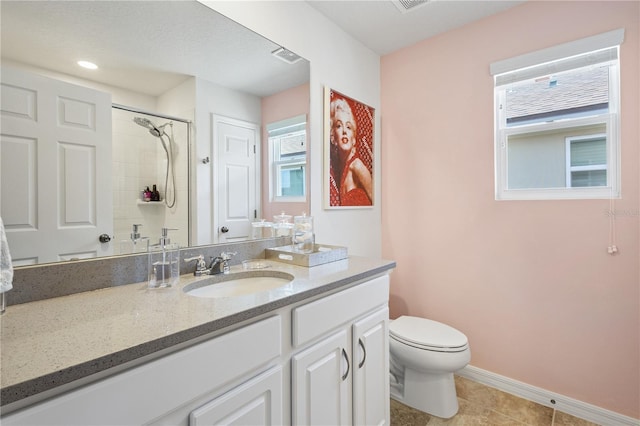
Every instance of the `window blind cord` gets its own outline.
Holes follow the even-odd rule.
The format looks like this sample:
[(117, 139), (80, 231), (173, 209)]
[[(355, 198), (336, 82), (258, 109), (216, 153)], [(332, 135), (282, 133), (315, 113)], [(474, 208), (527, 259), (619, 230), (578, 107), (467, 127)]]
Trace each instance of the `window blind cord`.
[(609, 246), (607, 250), (608, 254), (615, 255), (618, 251), (616, 244), (616, 225), (615, 202), (613, 196), (609, 198), (609, 209), (608, 213), (609, 217)]

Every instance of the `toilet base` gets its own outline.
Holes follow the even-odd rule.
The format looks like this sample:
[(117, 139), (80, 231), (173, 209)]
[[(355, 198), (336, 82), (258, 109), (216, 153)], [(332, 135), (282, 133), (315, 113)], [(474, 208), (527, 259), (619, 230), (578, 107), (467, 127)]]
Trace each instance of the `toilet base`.
[(391, 390), (391, 396), (395, 399), (404, 404), (416, 409), (435, 416), (447, 419), (452, 417), (457, 413), (459, 408), (453, 373), (432, 373), (418, 372), (405, 367), (403, 386)]

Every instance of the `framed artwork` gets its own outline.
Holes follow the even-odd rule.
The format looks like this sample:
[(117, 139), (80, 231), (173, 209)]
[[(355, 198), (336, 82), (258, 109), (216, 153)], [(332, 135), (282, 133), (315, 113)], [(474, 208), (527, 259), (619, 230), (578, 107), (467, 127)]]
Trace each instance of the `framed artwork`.
[(374, 200), (374, 161), (373, 148), (375, 117), (375, 109), (325, 86), (324, 101), (324, 209), (353, 208), (369, 208), (373, 206)]

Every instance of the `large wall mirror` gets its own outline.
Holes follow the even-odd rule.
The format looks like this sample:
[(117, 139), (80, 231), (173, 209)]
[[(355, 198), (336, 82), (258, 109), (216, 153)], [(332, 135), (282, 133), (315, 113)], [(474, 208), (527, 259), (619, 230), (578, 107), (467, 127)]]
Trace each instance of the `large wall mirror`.
[[(131, 243), (135, 225), (142, 225), (137, 232), (155, 242), (162, 227), (176, 228), (174, 239), (182, 246), (226, 242), (221, 239), (197, 236), (194, 225), (209, 221), (222, 228), (215, 207), (209, 209), (211, 217), (201, 217), (197, 202), (213, 204), (218, 188), (203, 192), (199, 187), (204, 175), (208, 185), (223, 185), (216, 171), (217, 152), (213, 146), (209, 155), (201, 155), (216, 139), (215, 123), (247, 123), (257, 126), (258, 149), (255, 217), (267, 217), (281, 208), (272, 204), (267, 183), (270, 171), (267, 130), (270, 121), (281, 121), (308, 113), (309, 62), (196, 1), (5, 1), (0, 2), (2, 71), (2, 124), (0, 188), (0, 209), (16, 266), (134, 253), (147, 249), (144, 244)], [(155, 185), (160, 199), (145, 200), (144, 189)], [(97, 63), (96, 71), (78, 67), (79, 59)], [(235, 193), (234, 182), (227, 181), (225, 190)], [(49, 120), (53, 128), (39, 127), (41, 122)], [(107, 129), (106, 134), (94, 135), (97, 128)]]

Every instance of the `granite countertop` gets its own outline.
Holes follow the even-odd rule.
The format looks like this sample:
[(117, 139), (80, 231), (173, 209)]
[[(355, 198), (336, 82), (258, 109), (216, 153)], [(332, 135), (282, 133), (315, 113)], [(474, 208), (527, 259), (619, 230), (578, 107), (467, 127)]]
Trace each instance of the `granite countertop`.
[[(0, 318), (0, 378), (2, 407), (46, 391), (53, 392), (59, 387), (135, 360), (173, 347), (274, 310), (388, 271), (396, 266), (392, 261), (351, 256), (346, 259), (309, 268), (269, 260), (270, 267), (266, 270), (285, 272), (294, 276), (294, 280), (285, 286), (252, 295), (213, 299), (190, 296), (183, 292), (184, 287), (196, 281), (210, 278), (183, 274), (177, 287), (148, 290), (146, 282), (125, 285), (10, 306)], [(231, 267), (231, 273), (242, 272), (242, 265)]]

